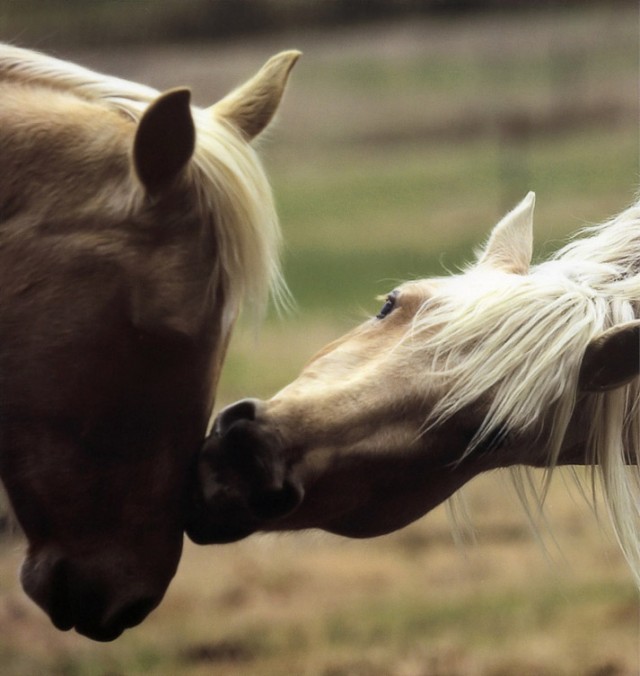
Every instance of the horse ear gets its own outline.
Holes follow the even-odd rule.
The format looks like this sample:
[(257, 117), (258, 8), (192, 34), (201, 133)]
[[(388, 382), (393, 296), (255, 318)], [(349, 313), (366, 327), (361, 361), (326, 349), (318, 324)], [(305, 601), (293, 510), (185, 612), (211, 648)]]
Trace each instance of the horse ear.
[(246, 140), (250, 141), (261, 133), (271, 121), (278, 107), (285, 89), (289, 73), (302, 53), (293, 50), (280, 53), (272, 57), (253, 78), (211, 107), (211, 112), (217, 117), (227, 121), (242, 132)]
[(486, 265), (512, 273), (523, 275), (527, 274), (532, 257), (533, 241), (533, 214), (535, 202), (535, 192), (529, 192), (524, 199), (495, 226), (491, 234), (488, 242), (478, 259), (478, 265)]
[(192, 156), (195, 146), (195, 129), (190, 108), (190, 90), (183, 88), (168, 91), (159, 96), (147, 109), (139, 122), (134, 141), (133, 154), (134, 165), (138, 176), (149, 193), (157, 192), (175, 180)]
[(604, 392), (624, 386), (640, 374), (640, 320), (635, 320), (614, 327), (606, 331), (596, 338), (588, 345), (583, 358), (579, 376), (579, 390), (587, 392)]

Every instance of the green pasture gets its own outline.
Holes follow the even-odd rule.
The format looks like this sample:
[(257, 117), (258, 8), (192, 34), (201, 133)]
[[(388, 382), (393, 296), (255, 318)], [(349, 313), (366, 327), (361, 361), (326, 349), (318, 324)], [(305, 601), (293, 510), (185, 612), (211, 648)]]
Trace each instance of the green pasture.
[[(469, 262), (497, 220), (530, 190), (536, 191), (535, 258), (542, 259), (586, 225), (600, 222), (632, 203), (638, 191), (638, 43), (634, 11), (602, 8), (453, 22), (435, 22), (413, 33), (410, 25), (375, 30), (366, 43), (367, 32), (356, 33), (349, 49), (332, 51), (332, 41), (323, 48), (290, 38), (305, 53), (294, 71), (277, 126), (260, 149), (272, 182), (284, 235), (283, 269), (297, 306), (290, 315), (271, 313), (257, 340), (239, 330), (231, 350), (220, 390), (220, 403), (249, 394), (268, 396), (294, 376), (307, 358), (324, 343), (378, 310), (377, 298), (404, 280), (454, 272)], [(382, 53), (375, 48), (379, 40), (385, 45)]]
[[(538, 251), (549, 251), (587, 222), (597, 222), (630, 204), (638, 185), (638, 146), (635, 131), (626, 129), (587, 129), (560, 138), (544, 136), (534, 139), (516, 160), (503, 157), (497, 143), (487, 140), (438, 144), (404, 144), (387, 148), (352, 148), (348, 154), (339, 152), (315, 173), (302, 172), (300, 177), (281, 175), (275, 167), (272, 176), (286, 241), (284, 261), (286, 276), (302, 313), (325, 312), (364, 305), (371, 308), (371, 299), (403, 279), (444, 274), (473, 259), (473, 248), (483, 242), (493, 224), (530, 189), (537, 191), (536, 228)], [(516, 161), (522, 175), (505, 181), (505, 162)]]
[(369, 146), (335, 150), (334, 157), (322, 157), (318, 162), (295, 171), (273, 162), (270, 170), (284, 233), (284, 273), (296, 304), (290, 313), (271, 312), (268, 323), (255, 335), (241, 325), (232, 344), (220, 387), (219, 402), (224, 403), (245, 396), (269, 396), (295, 376), (306, 360), (325, 343), (377, 311), (381, 302), (375, 299), (405, 280), (454, 273), (473, 259), (475, 248), (482, 244), (494, 223), (530, 189), (536, 190), (535, 253), (538, 260), (558, 248), (584, 226), (603, 221), (631, 203), (638, 189), (638, 132), (633, 126), (624, 125), (610, 129), (596, 126), (561, 135), (540, 135), (508, 157), (495, 139), (470, 140), (466, 142), (406, 144), (379, 148)]

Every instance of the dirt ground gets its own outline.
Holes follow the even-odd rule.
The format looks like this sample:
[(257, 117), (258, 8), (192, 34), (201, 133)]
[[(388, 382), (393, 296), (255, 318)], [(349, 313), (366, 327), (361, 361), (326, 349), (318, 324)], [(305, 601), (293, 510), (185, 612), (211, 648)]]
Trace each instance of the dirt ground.
[(351, 541), (318, 533), (278, 536), (257, 536), (232, 546), (199, 548), (187, 543), (180, 568), (161, 607), (141, 626), (131, 630), (113, 644), (97, 645), (72, 633), (58, 633), (20, 591), (15, 572), (21, 557), (22, 543), (6, 542), (0, 549), (0, 662), (3, 674), (202, 674), (274, 676), (286, 673), (314, 676), (524, 676), (633, 676), (640, 673), (640, 604), (637, 591), (611, 534), (599, 528), (593, 512), (559, 476), (549, 496), (550, 529), (541, 542), (536, 539), (504, 476), (480, 479), (468, 491), (468, 509), (475, 525), (475, 541), (455, 544), (444, 508), (396, 534), (369, 541)]

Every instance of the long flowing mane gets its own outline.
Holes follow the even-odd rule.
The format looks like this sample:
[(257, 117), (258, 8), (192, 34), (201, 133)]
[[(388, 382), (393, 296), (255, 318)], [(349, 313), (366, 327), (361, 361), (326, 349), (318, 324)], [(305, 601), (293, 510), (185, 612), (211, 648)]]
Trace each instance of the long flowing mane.
[[(586, 463), (593, 467), (593, 478), (600, 477), (604, 496), (618, 538), (634, 572), (640, 580), (640, 414), (640, 385), (637, 379), (627, 386), (606, 393), (578, 394), (578, 377), (582, 356), (590, 341), (610, 327), (640, 317), (640, 202), (603, 224), (590, 228), (547, 261), (532, 267), (528, 275), (509, 274), (475, 266), (462, 275), (448, 279), (418, 313), (411, 334), (403, 344), (415, 355), (416, 350), (432, 361), (432, 370), (425, 378), (444, 378), (448, 389), (425, 425), (435, 425), (482, 398), (490, 402), (488, 413), (466, 453), (473, 454), (482, 443), (499, 435), (529, 429), (540, 434), (540, 447), (547, 450), (548, 481), (538, 499), (543, 500), (550, 475), (557, 462), (561, 446), (577, 404), (589, 425)], [(521, 468), (514, 471), (514, 478), (522, 498), (527, 494)]]
[[(270, 288), (278, 300), (287, 292), (280, 271), (279, 256), (280, 232), (270, 187), (256, 154), (234, 129), (214, 117), (210, 111), (193, 107), (192, 111), (197, 133), (197, 143), (193, 161), (193, 175), (199, 197), (199, 207), (203, 219), (209, 222), (217, 243), (219, 260), (225, 278), (228, 307), (234, 315), (245, 300), (256, 314), (263, 312)], [(41, 87), (70, 93), (80, 98), (117, 111), (137, 122), (147, 107), (160, 93), (155, 89), (125, 80), (97, 73), (83, 67), (36, 52), (0, 43), (0, 81)]]

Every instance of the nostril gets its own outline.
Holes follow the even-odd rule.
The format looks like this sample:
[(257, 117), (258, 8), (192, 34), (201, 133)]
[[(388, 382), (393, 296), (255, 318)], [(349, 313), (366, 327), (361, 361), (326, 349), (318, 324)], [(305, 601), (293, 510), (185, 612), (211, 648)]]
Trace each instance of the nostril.
[(223, 409), (218, 416), (215, 423), (215, 433), (219, 436), (223, 436), (235, 422), (242, 421), (254, 421), (256, 418), (257, 404), (257, 400), (253, 399), (243, 399)]

